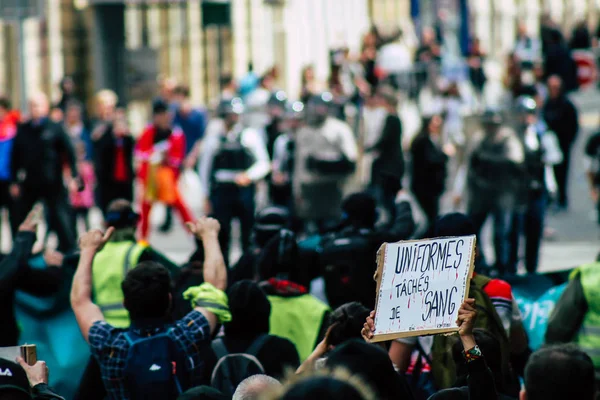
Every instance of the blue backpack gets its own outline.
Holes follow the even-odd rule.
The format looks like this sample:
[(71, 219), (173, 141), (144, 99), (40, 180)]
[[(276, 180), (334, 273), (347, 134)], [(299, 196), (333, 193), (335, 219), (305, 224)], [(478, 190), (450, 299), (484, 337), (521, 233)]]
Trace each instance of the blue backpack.
[(163, 331), (148, 337), (141, 336), (131, 330), (123, 334), (130, 346), (128, 352), (123, 375), (131, 400), (160, 399), (176, 399), (183, 391), (180, 378), (185, 371), (185, 364), (178, 355), (176, 344), (168, 335), (168, 331)]

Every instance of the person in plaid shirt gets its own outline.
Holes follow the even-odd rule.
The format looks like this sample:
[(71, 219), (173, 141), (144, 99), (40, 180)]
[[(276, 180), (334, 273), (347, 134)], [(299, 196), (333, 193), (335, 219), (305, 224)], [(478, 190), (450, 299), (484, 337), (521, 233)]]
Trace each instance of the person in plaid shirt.
[[(223, 316), (222, 310), (228, 308), (200, 296), (194, 296), (196, 307), (182, 319), (172, 324), (168, 323), (172, 300), (170, 288), (171, 279), (167, 269), (155, 262), (143, 262), (128, 272), (123, 282), (124, 304), (130, 315), (131, 323), (129, 330), (140, 336), (151, 336), (162, 331), (167, 327), (167, 334), (176, 346), (178, 359), (185, 360), (185, 376), (189, 377), (188, 381), (180, 383), (184, 390), (198, 384), (205, 371), (204, 355), (198, 350), (210, 342), (212, 335)], [(95, 230), (86, 233), (80, 239), (81, 253), (71, 292), (71, 304), (83, 336), (90, 345), (92, 355), (96, 358), (99, 364), (105, 388), (110, 399), (131, 399), (124, 372), (130, 346), (125, 336), (128, 330), (118, 329), (106, 323), (99, 307), (91, 301), (92, 281), (92, 264), (95, 254), (100, 251), (113, 232), (113, 228), (109, 228), (105, 233)], [(227, 272), (218, 240), (219, 223), (211, 218), (202, 218), (195, 223), (189, 223), (188, 227), (203, 244), (205, 253), (205, 259), (203, 271), (205, 283), (197, 293), (210, 292), (218, 298), (223, 298), (227, 280)], [(201, 300), (203, 307), (198, 306)]]

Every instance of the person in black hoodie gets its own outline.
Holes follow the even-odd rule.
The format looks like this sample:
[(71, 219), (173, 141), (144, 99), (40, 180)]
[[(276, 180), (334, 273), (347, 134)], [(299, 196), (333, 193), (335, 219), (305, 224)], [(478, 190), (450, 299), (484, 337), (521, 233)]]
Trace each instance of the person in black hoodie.
[(133, 201), (133, 182), (134, 178), (133, 163), (133, 153), (135, 142), (130, 132), (125, 117), (117, 117), (113, 122), (106, 121), (95, 130), (94, 142), (95, 168), (98, 187), (99, 206), (105, 215), (108, 206), (113, 200), (122, 199)]
[(439, 205), (441, 196), (445, 189), (445, 183), (447, 175), (447, 163), (451, 150), (442, 144), (441, 131), (443, 120), (440, 115), (434, 115), (423, 119), (422, 130), (414, 139), (411, 146), (412, 164), (412, 172), (411, 187), (413, 193), (428, 219), (429, 226), (433, 224), (439, 213)]
[(389, 87), (383, 87), (378, 91), (378, 95), (383, 101), (387, 114), (379, 140), (372, 146), (367, 151), (375, 152), (375, 159), (372, 165), (371, 178), (371, 183), (375, 192), (376, 192), (380, 202), (389, 214), (389, 219), (393, 221), (396, 215), (394, 202), (396, 195), (401, 188), (401, 182), (404, 172), (404, 159), (401, 142), (402, 134), (402, 125), (397, 111), (398, 101), (396, 93)]
[(548, 85), (549, 97), (544, 106), (542, 111), (544, 119), (549, 129), (555, 133), (558, 139), (563, 156), (563, 161), (554, 167), (555, 175), (558, 186), (558, 206), (563, 209), (568, 208), (568, 180), (571, 151), (572, 146), (575, 141), (579, 129), (578, 112), (576, 108), (566, 95), (563, 89), (563, 82), (559, 76), (553, 75), (548, 80)]
[(49, 103), (47, 97), (42, 93), (37, 93), (30, 98), (29, 103), (31, 119), (19, 126), (13, 147), (11, 171), (12, 175), (10, 190), (12, 196), (15, 200), (16, 206), (15, 218), (20, 224), (36, 202), (40, 201), (44, 202), (49, 231), (55, 231), (58, 237), (59, 243), (58, 250), (64, 253), (74, 250), (76, 243), (76, 237), (74, 220), (63, 179), (63, 166), (65, 162), (70, 169), (71, 177), (67, 183), (68, 191), (79, 191), (80, 181), (76, 164), (76, 156), (69, 137), (61, 125), (51, 121), (49, 117)]
[[(269, 335), (271, 306), (265, 294), (254, 281), (244, 280), (236, 283), (228, 289), (229, 308), (232, 316), (232, 320), (224, 324), (225, 337), (216, 339), (213, 343), (213, 350), (217, 345), (217, 340), (224, 345), (229, 354), (238, 353), (247, 353), (249, 348), (258, 340), (265, 340), (255, 356), (264, 368), (265, 374), (280, 379), (284, 377), (286, 368), (296, 369), (299, 364), (299, 357), (295, 345), (288, 340), (274, 335)], [(216, 362), (216, 354), (213, 354)]]

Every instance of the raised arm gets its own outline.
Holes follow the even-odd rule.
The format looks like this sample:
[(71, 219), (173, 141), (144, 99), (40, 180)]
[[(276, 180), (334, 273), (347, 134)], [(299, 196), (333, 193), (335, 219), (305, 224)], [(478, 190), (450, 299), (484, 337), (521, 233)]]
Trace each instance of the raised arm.
[(79, 240), (79, 244), (81, 251), (77, 270), (74, 276), (73, 281), (70, 298), (72, 308), (84, 339), (89, 342), (88, 338), (90, 329), (94, 322), (104, 320), (104, 317), (99, 307), (93, 303), (91, 298), (92, 292), (92, 266), (94, 258), (97, 252), (101, 250), (112, 234), (115, 229), (111, 227), (104, 233), (99, 230), (93, 230), (84, 234)]
[[(212, 218), (203, 217), (194, 223), (188, 223), (187, 225), (190, 230), (196, 237), (202, 241), (205, 254), (203, 269), (204, 282), (212, 285), (219, 290), (224, 291), (227, 286), (227, 270), (218, 239), (220, 228), (218, 221)], [(212, 333), (216, 328), (218, 320), (215, 314), (204, 307), (198, 305), (194, 308), (203, 314), (209, 322)]]

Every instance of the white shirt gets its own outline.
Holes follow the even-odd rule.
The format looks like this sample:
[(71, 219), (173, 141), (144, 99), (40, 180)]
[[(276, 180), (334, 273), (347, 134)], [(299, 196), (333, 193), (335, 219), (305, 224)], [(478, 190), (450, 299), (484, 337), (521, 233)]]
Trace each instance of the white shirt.
[[(226, 135), (228, 141), (241, 140), (241, 144), (251, 153), (255, 161), (245, 172), (248, 177), (255, 183), (266, 177), (271, 168), (268, 153), (264, 142), (256, 130), (249, 128), (243, 128), (238, 124), (229, 131)], [(206, 137), (200, 160), (199, 173), (203, 190), (205, 194), (210, 194), (210, 187), (213, 161), (215, 156), (219, 150), (221, 141), (221, 134), (215, 134)]]
[(412, 66), (412, 58), (406, 46), (400, 43), (391, 43), (381, 47), (376, 62), (377, 66), (387, 73), (392, 74), (408, 71)]

